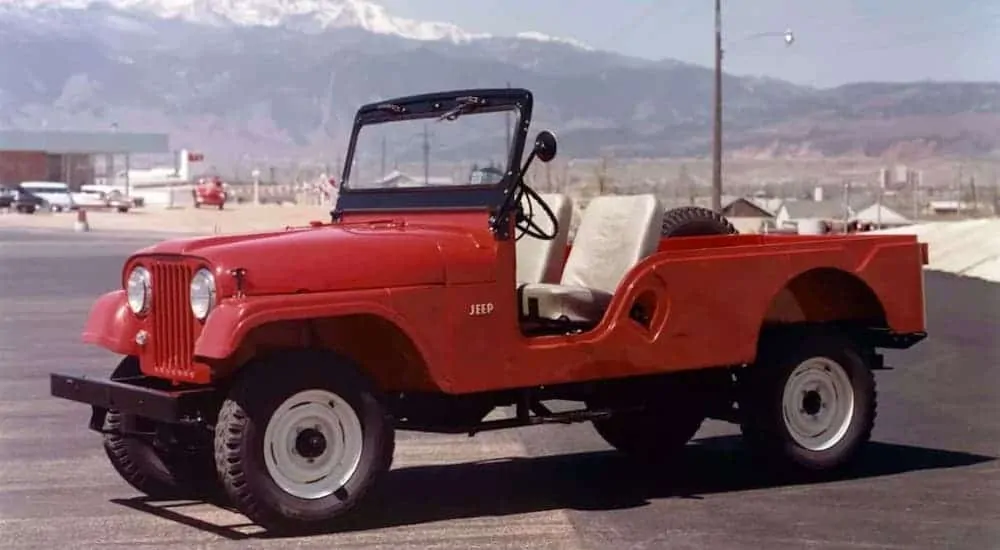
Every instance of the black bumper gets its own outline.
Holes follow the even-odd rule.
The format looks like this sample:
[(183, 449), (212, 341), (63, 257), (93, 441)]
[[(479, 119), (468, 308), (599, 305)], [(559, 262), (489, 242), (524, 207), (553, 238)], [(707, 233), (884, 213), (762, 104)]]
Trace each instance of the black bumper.
[(60, 374), (50, 374), (50, 391), (53, 396), (91, 405), (94, 411), (91, 428), (97, 429), (98, 415), (102, 425), (104, 415), (110, 409), (160, 422), (175, 424), (200, 423), (214, 417), (220, 403), (218, 389), (214, 387), (170, 388), (164, 381), (143, 376), (121, 379), (98, 379)]

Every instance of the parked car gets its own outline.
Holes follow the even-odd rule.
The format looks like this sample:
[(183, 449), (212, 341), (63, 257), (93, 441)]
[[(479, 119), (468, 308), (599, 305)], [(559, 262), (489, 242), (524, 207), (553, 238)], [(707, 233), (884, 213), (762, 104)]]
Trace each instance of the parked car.
[(0, 186), (0, 209), (10, 209), (20, 213), (33, 214), (38, 210), (46, 207), (45, 201), (39, 197), (16, 187)]
[[(52, 373), (51, 394), (90, 405), (89, 428), (101, 434), (108, 461), (126, 481), (155, 500), (203, 499), (222, 490), (236, 509), (266, 529), (289, 533), (330, 529), (358, 509), (392, 465), (397, 431), (473, 434), (489, 430), (586, 422), (618, 452), (667, 468), (707, 418), (736, 423), (760, 468), (804, 475), (828, 473), (848, 466), (870, 440), (876, 416), (875, 372), (885, 369), (881, 349), (908, 349), (927, 337), (923, 272), (929, 249), (914, 235), (740, 235), (723, 215), (697, 206), (665, 210), (655, 194), (591, 198), (570, 241), (571, 197), (539, 194), (523, 178), (533, 161), (550, 162), (558, 151), (554, 133), (541, 131), (531, 147), (526, 135), (534, 104), (529, 90), (502, 88), (442, 92), (385, 100), (363, 106), (356, 115), (336, 205), (328, 221), (252, 234), (171, 239), (135, 252), (123, 262), (120, 287), (97, 298), (84, 325), (82, 340), (120, 356), (109, 377)], [(422, 188), (371, 185), (384, 179), (375, 162), (386, 143), (405, 141), (435, 119), (435, 147), (463, 146), (464, 165), (501, 158), (500, 179), (482, 178), (456, 185), (426, 179)], [(507, 116), (516, 119), (510, 139), (470, 139), (470, 132), (500, 128)], [(455, 159), (429, 161), (427, 173), (453, 173)], [(494, 419), (489, 413), (509, 406), (516, 414)], [(896, 354), (897, 369), (904, 372), (905, 354)]]
[(227, 185), (217, 176), (200, 178), (192, 190), (192, 194), (195, 208), (199, 208), (203, 205), (212, 206), (216, 206), (219, 210), (223, 209), (229, 195)]
[(131, 197), (126, 196), (122, 190), (114, 186), (97, 184), (86, 184), (81, 186), (80, 192), (72, 193), (73, 198), (77, 206), (90, 209), (97, 208), (105, 208), (114, 209), (121, 213), (126, 213), (131, 208), (135, 206), (135, 203)]
[(47, 181), (26, 181), (18, 185), (19, 189), (26, 191), (44, 200), (46, 207), (55, 212), (61, 212), (75, 210), (77, 206), (67, 183)]

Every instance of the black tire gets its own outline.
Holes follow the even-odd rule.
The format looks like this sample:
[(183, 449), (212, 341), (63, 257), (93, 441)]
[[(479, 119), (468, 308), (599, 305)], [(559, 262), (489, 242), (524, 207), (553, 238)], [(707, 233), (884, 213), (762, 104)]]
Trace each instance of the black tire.
[(218, 206), (218, 210), (220, 210), (220, 211), (224, 209), (224, 204), (219, 204)]
[[(135, 489), (156, 500), (191, 499), (213, 498), (221, 495), (215, 470), (210, 439), (206, 437), (206, 446), (192, 449), (170, 446), (161, 440), (154, 444), (152, 438), (143, 438), (112, 433), (105, 433), (103, 443), (104, 450), (112, 465), (120, 476)], [(104, 430), (120, 430), (125, 423), (151, 424), (152, 423), (110, 409), (105, 420)], [(138, 361), (133, 357), (126, 357), (112, 373), (112, 379), (140, 375)]]
[(662, 225), (661, 236), (666, 237), (680, 237), (718, 235), (737, 234), (736, 228), (723, 216), (709, 209), (695, 206), (686, 206), (669, 210), (665, 213)]
[[(668, 460), (676, 456), (698, 431), (707, 416), (701, 402), (684, 398), (684, 389), (665, 395), (660, 395), (651, 400), (649, 408), (638, 412), (618, 413), (611, 417), (593, 421), (592, 424), (599, 435), (611, 446), (632, 457), (644, 460)], [(727, 219), (711, 210), (693, 206), (670, 209), (665, 213), (661, 229), (661, 237), (680, 237), (737, 234), (737, 230)], [(601, 407), (595, 403), (594, 408)]]
[[(284, 533), (306, 533), (329, 529), (332, 521), (343, 518), (359, 504), (390, 467), (394, 450), (394, 425), (375, 386), (358, 370), (346, 361), (329, 355), (305, 351), (286, 351), (248, 366), (236, 381), (222, 407), (216, 427), (215, 458), (218, 472), (228, 496), (240, 512), (269, 531)], [(337, 412), (346, 403), (360, 425), (360, 455), (356, 467), (347, 473), (347, 482), (315, 498), (297, 496), (280, 485), (265, 459), (266, 431), (275, 414), (285, 401), (307, 390), (322, 390), (343, 401), (328, 407)], [(268, 454), (274, 462), (283, 451), (297, 460), (309, 455), (298, 447), (300, 437), (295, 437), (295, 444), (284, 450), (273, 446)], [(351, 430), (340, 428), (337, 434), (344, 435)], [(325, 436), (321, 442), (322, 449), (328, 448)], [(299, 435), (311, 431), (306, 427)], [(319, 411), (326, 403), (318, 403)], [(274, 376), (279, 368), (282, 375)]]
[[(697, 433), (710, 411), (716, 407), (732, 383), (732, 377), (727, 369), (712, 369), (673, 374), (656, 379), (637, 381), (624, 386), (612, 387), (586, 401), (589, 409), (620, 411), (609, 417), (592, 421), (597, 433), (609, 444), (617, 450), (636, 459), (661, 463), (677, 458), (681, 450)], [(628, 409), (643, 404), (643, 409)]]
[(668, 461), (676, 458), (683, 447), (693, 438), (700, 428), (706, 416), (697, 407), (679, 407), (665, 407), (633, 413), (618, 413), (608, 418), (592, 421), (595, 431), (610, 445), (620, 452), (634, 459), (642, 461)]
[[(860, 448), (870, 440), (877, 413), (877, 391), (873, 373), (867, 359), (871, 354), (860, 348), (851, 339), (837, 332), (813, 330), (799, 332), (789, 329), (766, 337), (757, 362), (741, 375), (740, 387), (741, 429), (745, 442), (756, 458), (776, 472), (796, 474), (816, 474), (835, 471), (849, 464), (857, 455)], [(815, 358), (820, 378), (838, 379), (837, 372), (845, 373), (849, 386), (843, 394), (853, 399), (850, 420), (835, 424), (841, 426), (821, 432), (832, 433), (832, 440), (824, 445), (816, 444), (810, 448), (797, 441), (789, 424), (783, 404), (788, 380), (803, 363)], [(842, 399), (821, 398), (819, 393), (803, 390), (801, 400), (797, 405), (799, 416), (791, 411), (791, 418), (803, 418), (814, 413), (818, 419), (827, 408), (837, 411)]]

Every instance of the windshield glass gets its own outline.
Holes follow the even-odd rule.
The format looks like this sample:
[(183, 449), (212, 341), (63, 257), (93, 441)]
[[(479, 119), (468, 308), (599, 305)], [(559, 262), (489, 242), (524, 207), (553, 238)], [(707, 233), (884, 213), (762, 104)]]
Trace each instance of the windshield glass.
[(344, 183), (346, 189), (366, 189), (419, 188), (453, 186), (486, 186), (499, 183), (507, 169), (508, 158), (517, 116), (514, 111), (464, 113), (452, 119), (438, 117), (396, 120), (364, 125), (358, 133), (348, 178)]

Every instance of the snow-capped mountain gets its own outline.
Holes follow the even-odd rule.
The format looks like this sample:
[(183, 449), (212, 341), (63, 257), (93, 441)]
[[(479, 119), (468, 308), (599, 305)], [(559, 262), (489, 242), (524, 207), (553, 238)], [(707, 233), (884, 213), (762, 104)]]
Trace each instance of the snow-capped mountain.
[[(211, 155), (316, 155), (325, 158), (342, 146), (358, 105), (385, 98), (444, 89), (510, 86), (531, 88), (537, 101), (532, 123), (560, 131), (561, 150), (570, 156), (621, 155), (702, 155), (710, 149), (712, 72), (706, 68), (673, 60), (654, 61), (588, 48), (533, 32), (494, 37), (467, 32), (455, 25), (397, 18), (375, 3), (355, 0), (0, 0), (0, 52), (8, 53), (0, 64), (0, 128), (105, 129), (113, 122), (130, 131), (168, 132), (172, 142), (197, 148)], [(822, 91), (770, 79), (725, 76), (726, 146), (756, 154), (878, 154), (904, 147), (977, 155), (997, 148), (1000, 84), (946, 83), (863, 85)]]
[[(0, 0), (0, 8), (20, 10), (82, 10), (105, 7), (133, 14), (149, 15), (164, 19), (177, 19), (192, 23), (218, 26), (223, 25), (274, 27), (282, 27), (303, 31), (313, 31), (340, 28), (356, 28), (377, 34), (393, 35), (414, 40), (464, 43), (477, 39), (491, 38), (490, 34), (469, 32), (451, 23), (415, 20), (393, 16), (381, 5), (367, 0)], [(587, 45), (572, 39), (561, 39), (535, 32), (517, 34), (518, 39), (548, 42), (560, 42), (588, 50)]]

